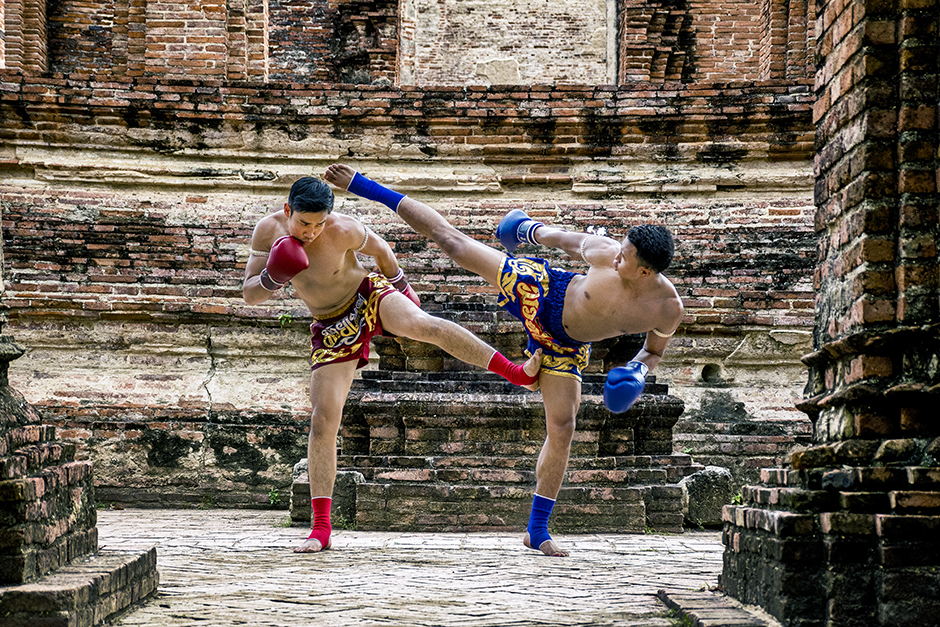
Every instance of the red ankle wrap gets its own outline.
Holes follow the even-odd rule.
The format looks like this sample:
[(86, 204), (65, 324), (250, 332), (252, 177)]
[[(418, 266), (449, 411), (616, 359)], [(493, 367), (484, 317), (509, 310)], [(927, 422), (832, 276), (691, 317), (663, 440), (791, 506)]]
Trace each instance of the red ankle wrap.
[(489, 371), (493, 372), (503, 377), (515, 385), (529, 385), (535, 383), (538, 379), (538, 373), (534, 376), (530, 376), (526, 374), (521, 365), (516, 365), (512, 363), (497, 350), (491, 358), (487, 367)]
[(313, 523), (311, 532), (307, 539), (317, 539), (324, 550), (330, 542), (331, 528), (330, 512), (331, 508), (331, 497), (318, 497), (311, 500), (313, 515)]

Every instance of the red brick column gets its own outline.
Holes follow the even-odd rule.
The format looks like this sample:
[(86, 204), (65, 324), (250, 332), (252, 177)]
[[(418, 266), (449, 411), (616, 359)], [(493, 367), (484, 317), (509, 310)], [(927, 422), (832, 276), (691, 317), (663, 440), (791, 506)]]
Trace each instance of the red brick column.
[(266, 0), (231, 0), (227, 5), (227, 65), (226, 80), (241, 80), (252, 79), (266, 81), (268, 77), (267, 32), (268, 16)]
[[(97, 550), (97, 537), (92, 462), (75, 460), (75, 445), (55, 442), (55, 427), (41, 424), (41, 416), (8, 382), (8, 363), (24, 353), (11, 336), (0, 334), (0, 511), (4, 512), (0, 518), (0, 586), (33, 581), (73, 560)], [(0, 331), (6, 321), (6, 313), (0, 308)]]
[(940, 302), (937, 243), (940, 228), (938, 91), (940, 35), (940, 4), (935, 0), (912, 0), (899, 3), (829, 1), (820, 6), (816, 88), (816, 228), (818, 239), (815, 351), (804, 359), (811, 370), (805, 400), (800, 406), (814, 421), (814, 445), (792, 454), (790, 468), (762, 472), (763, 486), (744, 488), (745, 505), (726, 508), (724, 590), (743, 601), (761, 605), (786, 625), (934, 625), (940, 610), (940, 419), (936, 408), (940, 383)]
[(812, 63), (813, 4), (807, 0), (762, 0), (760, 21), (762, 37), (759, 52), (759, 75), (761, 79), (793, 79), (807, 74), (807, 66)]
[(41, 73), (47, 71), (48, 59), (46, 21), (46, 0), (5, 0), (0, 14), (3, 36), (3, 50), (0, 54), (0, 67), (31, 73)]

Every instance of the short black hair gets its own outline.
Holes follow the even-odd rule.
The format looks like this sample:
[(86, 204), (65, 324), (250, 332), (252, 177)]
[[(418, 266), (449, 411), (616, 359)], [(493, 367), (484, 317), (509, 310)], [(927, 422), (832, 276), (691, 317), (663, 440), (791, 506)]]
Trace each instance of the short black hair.
[(288, 202), (291, 212), (310, 213), (331, 212), (334, 204), (334, 195), (330, 187), (323, 181), (315, 177), (304, 177), (294, 182), (289, 193)]
[(663, 226), (643, 224), (631, 228), (628, 232), (627, 237), (634, 246), (641, 264), (660, 273), (665, 271), (670, 266), (674, 253), (674, 245), (672, 236), (669, 230)]

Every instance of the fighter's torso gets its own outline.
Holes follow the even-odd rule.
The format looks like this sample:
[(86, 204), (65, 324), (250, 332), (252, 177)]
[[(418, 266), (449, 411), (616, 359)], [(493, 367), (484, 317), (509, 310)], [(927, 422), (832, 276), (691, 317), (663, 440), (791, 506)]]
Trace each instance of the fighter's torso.
[[(309, 263), (308, 268), (293, 277), (290, 282), (296, 294), (306, 305), (314, 316), (333, 313), (349, 301), (356, 292), (368, 272), (359, 262), (354, 251), (349, 248), (349, 224), (345, 221), (353, 221), (350, 217), (334, 213), (329, 215), (324, 229), (314, 241), (303, 244)], [(282, 214), (275, 214), (279, 227), (283, 232), (275, 238), (288, 234), (286, 219)]]
[(646, 289), (642, 291), (624, 281), (613, 267), (591, 267), (586, 275), (580, 275), (573, 278), (567, 288), (563, 321), (566, 332), (573, 339), (585, 342), (597, 341), (626, 334), (645, 333), (662, 324), (670, 303), (679, 298), (670, 281), (661, 275), (657, 275), (657, 280)]

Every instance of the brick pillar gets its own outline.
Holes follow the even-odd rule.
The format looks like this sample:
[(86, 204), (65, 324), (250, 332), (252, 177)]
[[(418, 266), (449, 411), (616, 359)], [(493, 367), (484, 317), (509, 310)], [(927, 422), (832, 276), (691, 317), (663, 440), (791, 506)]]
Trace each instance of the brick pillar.
[(268, 13), (268, 4), (266, 0), (227, 0), (227, 80), (246, 80), (250, 78), (254, 80), (266, 81), (268, 77), (267, 35)]
[(246, 27), (247, 49), (247, 73), (250, 80), (267, 82), (269, 75), (269, 7), (268, 0), (246, 0)]
[(816, 225), (818, 240), (815, 352), (805, 358), (810, 379), (800, 408), (814, 421), (814, 445), (792, 454), (789, 468), (763, 470), (761, 486), (744, 488), (745, 504), (725, 507), (723, 589), (739, 600), (760, 605), (787, 626), (935, 625), (940, 614), (940, 436), (940, 299), (937, 244), (940, 227), (938, 107), (940, 100), (940, 4), (937, 0), (832, 2), (818, 5), (816, 136)]
[(48, 42), (46, 30), (46, 0), (5, 0), (0, 11), (0, 22), (3, 50), (0, 54), (0, 67), (19, 70), (25, 73), (42, 73), (47, 70), (48, 56)]
[(761, 0), (761, 34), (759, 57), (759, 75), (762, 80), (787, 79), (797, 79), (809, 74), (807, 67), (812, 61), (811, 41), (813, 30), (813, 3), (808, 0)]
[[(9, 386), (7, 376), (9, 362), (19, 357), (23, 352), (10, 336), (0, 334), (0, 512), (0, 585), (33, 581), (75, 559), (97, 550), (96, 515), (91, 461), (74, 461), (75, 445), (54, 442), (55, 428), (42, 424), (40, 416), (21, 394)], [(6, 314), (0, 309), (0, 330), (6, 321)]]

